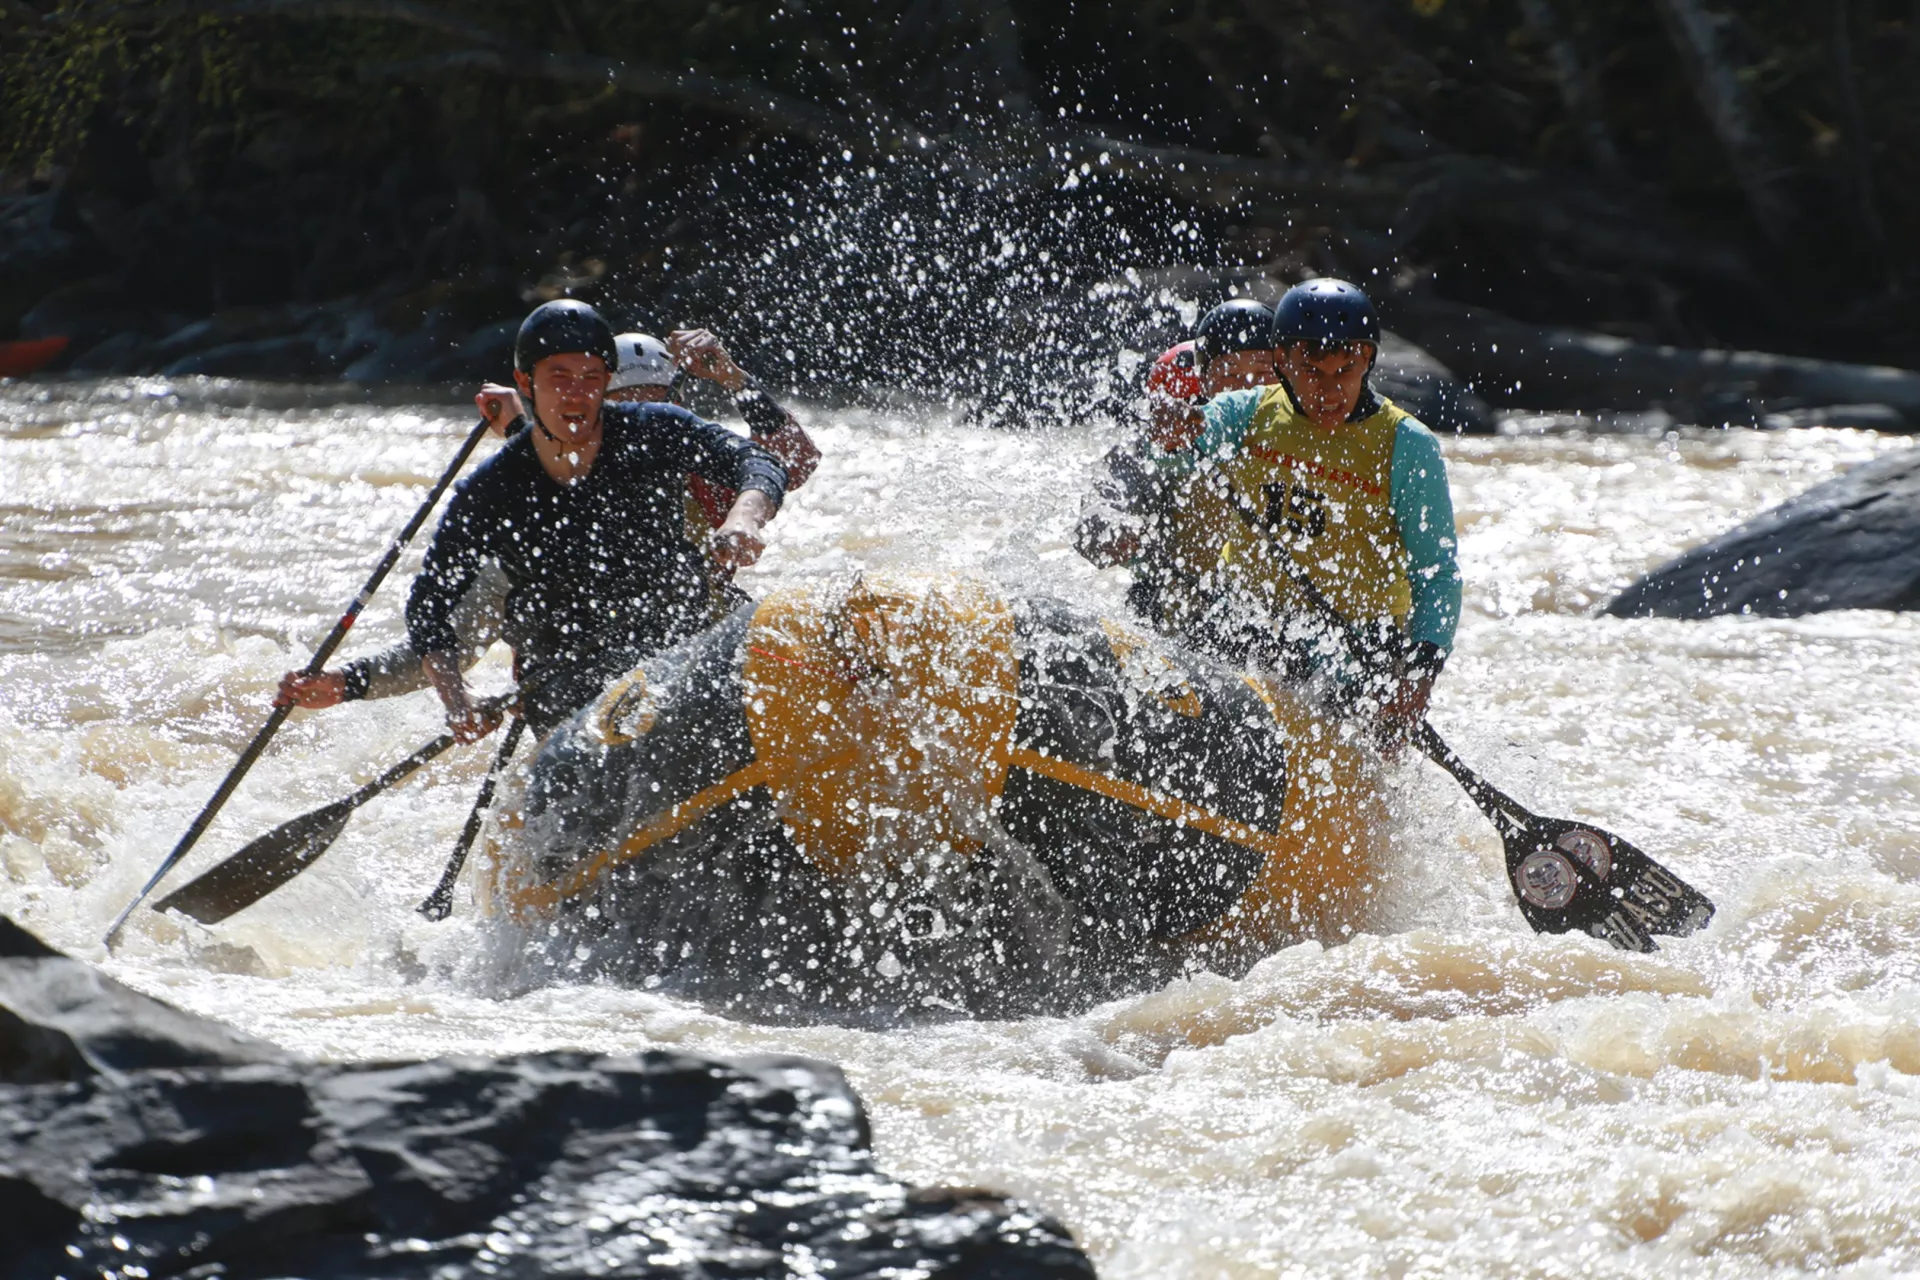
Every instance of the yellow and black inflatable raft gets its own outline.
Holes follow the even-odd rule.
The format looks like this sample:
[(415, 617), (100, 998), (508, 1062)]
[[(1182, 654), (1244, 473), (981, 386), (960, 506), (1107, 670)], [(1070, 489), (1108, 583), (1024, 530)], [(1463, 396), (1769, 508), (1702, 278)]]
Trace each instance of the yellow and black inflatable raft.
[(1008, 1016), (1073, 1009), (1202, 966), (1235, 973), (1290, 940), (1343, 937), (1361, 922), (1373, 891), (1382, 806), (1367, 758), (1349, 733), (1298, 696), (1052, 599), (1010, 599), (978, 580), (871, 576), (780, 591), (632, 672), (549, 738), (523, 777), (477, 875), (481, 905), (502, 923), (515, 963), (668, 990), (770, 1019)]

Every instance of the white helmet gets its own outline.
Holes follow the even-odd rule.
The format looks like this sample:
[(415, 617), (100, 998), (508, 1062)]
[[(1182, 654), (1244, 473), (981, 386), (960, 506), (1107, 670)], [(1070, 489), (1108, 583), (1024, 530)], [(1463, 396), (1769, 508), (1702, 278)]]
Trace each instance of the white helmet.
[(611, 391), (642, 386), (671, 386), (676, 370), (666, 347), (660, 340), (649, 335), (637, 333), (624, 333), (615, 338), (615, 345), (618, 356), (618, 366), (607, 387)]

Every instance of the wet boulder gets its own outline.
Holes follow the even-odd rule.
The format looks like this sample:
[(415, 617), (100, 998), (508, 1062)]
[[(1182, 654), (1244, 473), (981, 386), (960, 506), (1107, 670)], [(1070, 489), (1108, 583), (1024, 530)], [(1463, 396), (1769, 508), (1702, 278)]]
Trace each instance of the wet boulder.
[(520, 321), (517, 316), (480, 327), (451, 351), (435, 360), (422, 371), (421, 381), (463, 383), (486, 381), (510, 381), (513, 367), (513, 352)]
[(326, 371), (318, 352), (318, 340), (311, 334), (291, 334), (277, 337), (226, 343), (201, 350), (166, 365), (161, 372), (168, 377), (190, 376), (280, 378), (305, 378), (317, 376)]
[(147, 367), (157, 343), (151, 336), (134, 330), (125, 330), (111, 336), (87, 349), (70, 363), (67, 371), (75, 375), (94, 376), (134, 373)]
[(8, 1224), (0, 1280), (59, 1274), (404, 1279), (450, 1276), (919, 1276), (1013, 1280), (1094, 1276), (1090, 1264), (1058, 1222), (992, 1192), (909, 1189), (875, 1167), (862, 1104), (835, 1067), (803, 1058), (758, 1056), (725, 1061), (680, 1053), (560, 1053), (393, 1064), (308, 1064), (128, 990), (0, 919), (0, 1221)]
[(442, 326), (426, 327), (391, 338), (347, 366), (340, 375), (347, 381), (367, 385), (426, 382), (431, 368), (457, 351), (460, 342)]
[(1897, 408), (1888, 404), (1867, 403), (1863, 404), (1838, 404), (1800, 408), (1764, 414), (1757, 424), (1767, 430), (1784, 430), (1809, 427), (1842, 428), (1897, 433), (1910, 431), (1909, 419)]
[(1838, 609), (1920, 610), (1920, 447), (1888, 454), (1801, 494), (1641, 577), (1606, 606), (1605, 614), (1622, 617), (1645, 616), (1691, 619), (1747, 613), (1781, 618)]
[(1390, 330), (1384, 333), (1372, 378), (1373, 387), (1439, 434), (1482, 434), (1494, 431), (1495, 423), (1490, 407), (1472, 388), (1432, 354)]
[(1741, 350), (1680, 348), (1576, 329), (1538, 326), (1415, 291), (1387, 301), (1388, 319), (1425, 349), (1510, 406), (1553, 410), (1576, 404), (1590, 410), (1662, 409), (1681, 421), (1701, 423), (1765, 424), (1776, 415), (1817, 411), (1800, 422), (1820, 425), (1821, 409), (1873, 405), (1892, 409), (1902, 430), (1920, 429), (1920, 371)]
[[(20, 317), (40, 298), (87, 269), (91, 257), (85, 235), (76, 235), (63, 214), (60, 191), (50, 191), (0, 194), (0, 334), (10, 335)], [(21, 333), (22, 338), (48, 335)]]
[(116, 1072), (152, 1068), (281, 1063), (286, 1057), (272, 1046), (234, 1032), (221, 1024), (189, 1015), (111, 979), (84, 962), (64, 956), (0, 916), (0, 1086), (87, 1080)]

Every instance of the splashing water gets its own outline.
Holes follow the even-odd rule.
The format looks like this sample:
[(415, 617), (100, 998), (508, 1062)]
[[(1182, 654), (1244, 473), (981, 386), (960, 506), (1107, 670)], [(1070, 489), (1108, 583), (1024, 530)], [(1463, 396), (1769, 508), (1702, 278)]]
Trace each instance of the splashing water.
[[(1410, 763), (1395, 780), (1397, 873), (1373, 933), (1342, 947), (1295, 946), (1236, 981), (1206, 976), (1074, 1017), (875, 1031), (754, 1026), (640, 991), (565, 985), (491, 998), (461, 978), (478, 926), (414, 915), (464, 818), (490, 748), (472, 747), (365, 809), (312, 872), (215, 930), (142, 911), (109, 972), (144, 989), (311, 1055), (370, 1058), (557, 1048), (799, 1051), (841, 1061), (871, 1104), (883, 1163), (912, 1181), (996, 1185), (1060, 1213), (1110, 1277), (1901, 1274), (1920, 1268), (1920, 1230), (1908, 1207), (1920, 1171), (1920, 652), (1920, 624), (1901, 614), (1832, 614), (1800, 620), (1597, 621), (1586, 614), (1637, 571), (1849, 465), (1904, 443), (1861, 433), (1534, 434), (1449, 442), (1470, 607), (1434, 718), (1465, 755), (1538, 809), (1602, 821), (1672, 864), (1720, 902), (1713, 928), (1644, 957), (1586, 938), (1532, 936), (1510, 903), (1495, 836), (1438, 772)], [(455, 446), (464, 421), (453, 409), (336, 404), (302, 391), (146, 381), (0, 388), (0, 911), (96, 961), (100, 931), (172, 844), (259, 722), (280, 671), (298, 664)], [(1117, 612), (1123, 584), (1070, 551), (1079, 494), (1110, 432), (1005, 434), (939, 422), (817, 412), (809, 420), (827, 461), (781, 515), (749, 590), (861, 568), (961, 568)], [(430, 694), (296, 716), (185, 868), (193, 872), (287, 817), (333, 798), (438, 731)], [(391, 641), (415, 551), (366, 616), (354, 653)], [(494, 654), (478, 681), (503, 687), (507, 664)]]

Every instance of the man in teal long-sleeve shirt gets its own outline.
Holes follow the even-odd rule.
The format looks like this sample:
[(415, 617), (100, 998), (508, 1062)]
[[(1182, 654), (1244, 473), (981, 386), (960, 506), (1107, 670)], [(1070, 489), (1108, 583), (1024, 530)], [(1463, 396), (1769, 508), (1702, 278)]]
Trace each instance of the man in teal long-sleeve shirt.
[[(1277, 308), (1275, 334), (1278, 385), (1217, 396), (1205, 409), (1206, 426), (1191, 451), (1168, 465), (1198, 469), (1224, 501), (1209, 516), (1209, 542), (1215, 550), (1213, 623), (1202, 633), (1229, 656), (1263, 655), (1295, 672), (1328, 668), (1342, 685), (1364, 685), (1383, 725), (1403, 733), (1423, 719), (1433, 683), (1452, 648), (1462, 600), (1452, 505), (1440, 445), (1426, 426), (1371, 391), (1367, 377), (1378, 349), (1379, 327), (1365, 295), (1352, 285), (1322, 279), (1292, 289)], [(1312, 596), (1331, 606), (1389, 670), (1359, 682)]]

